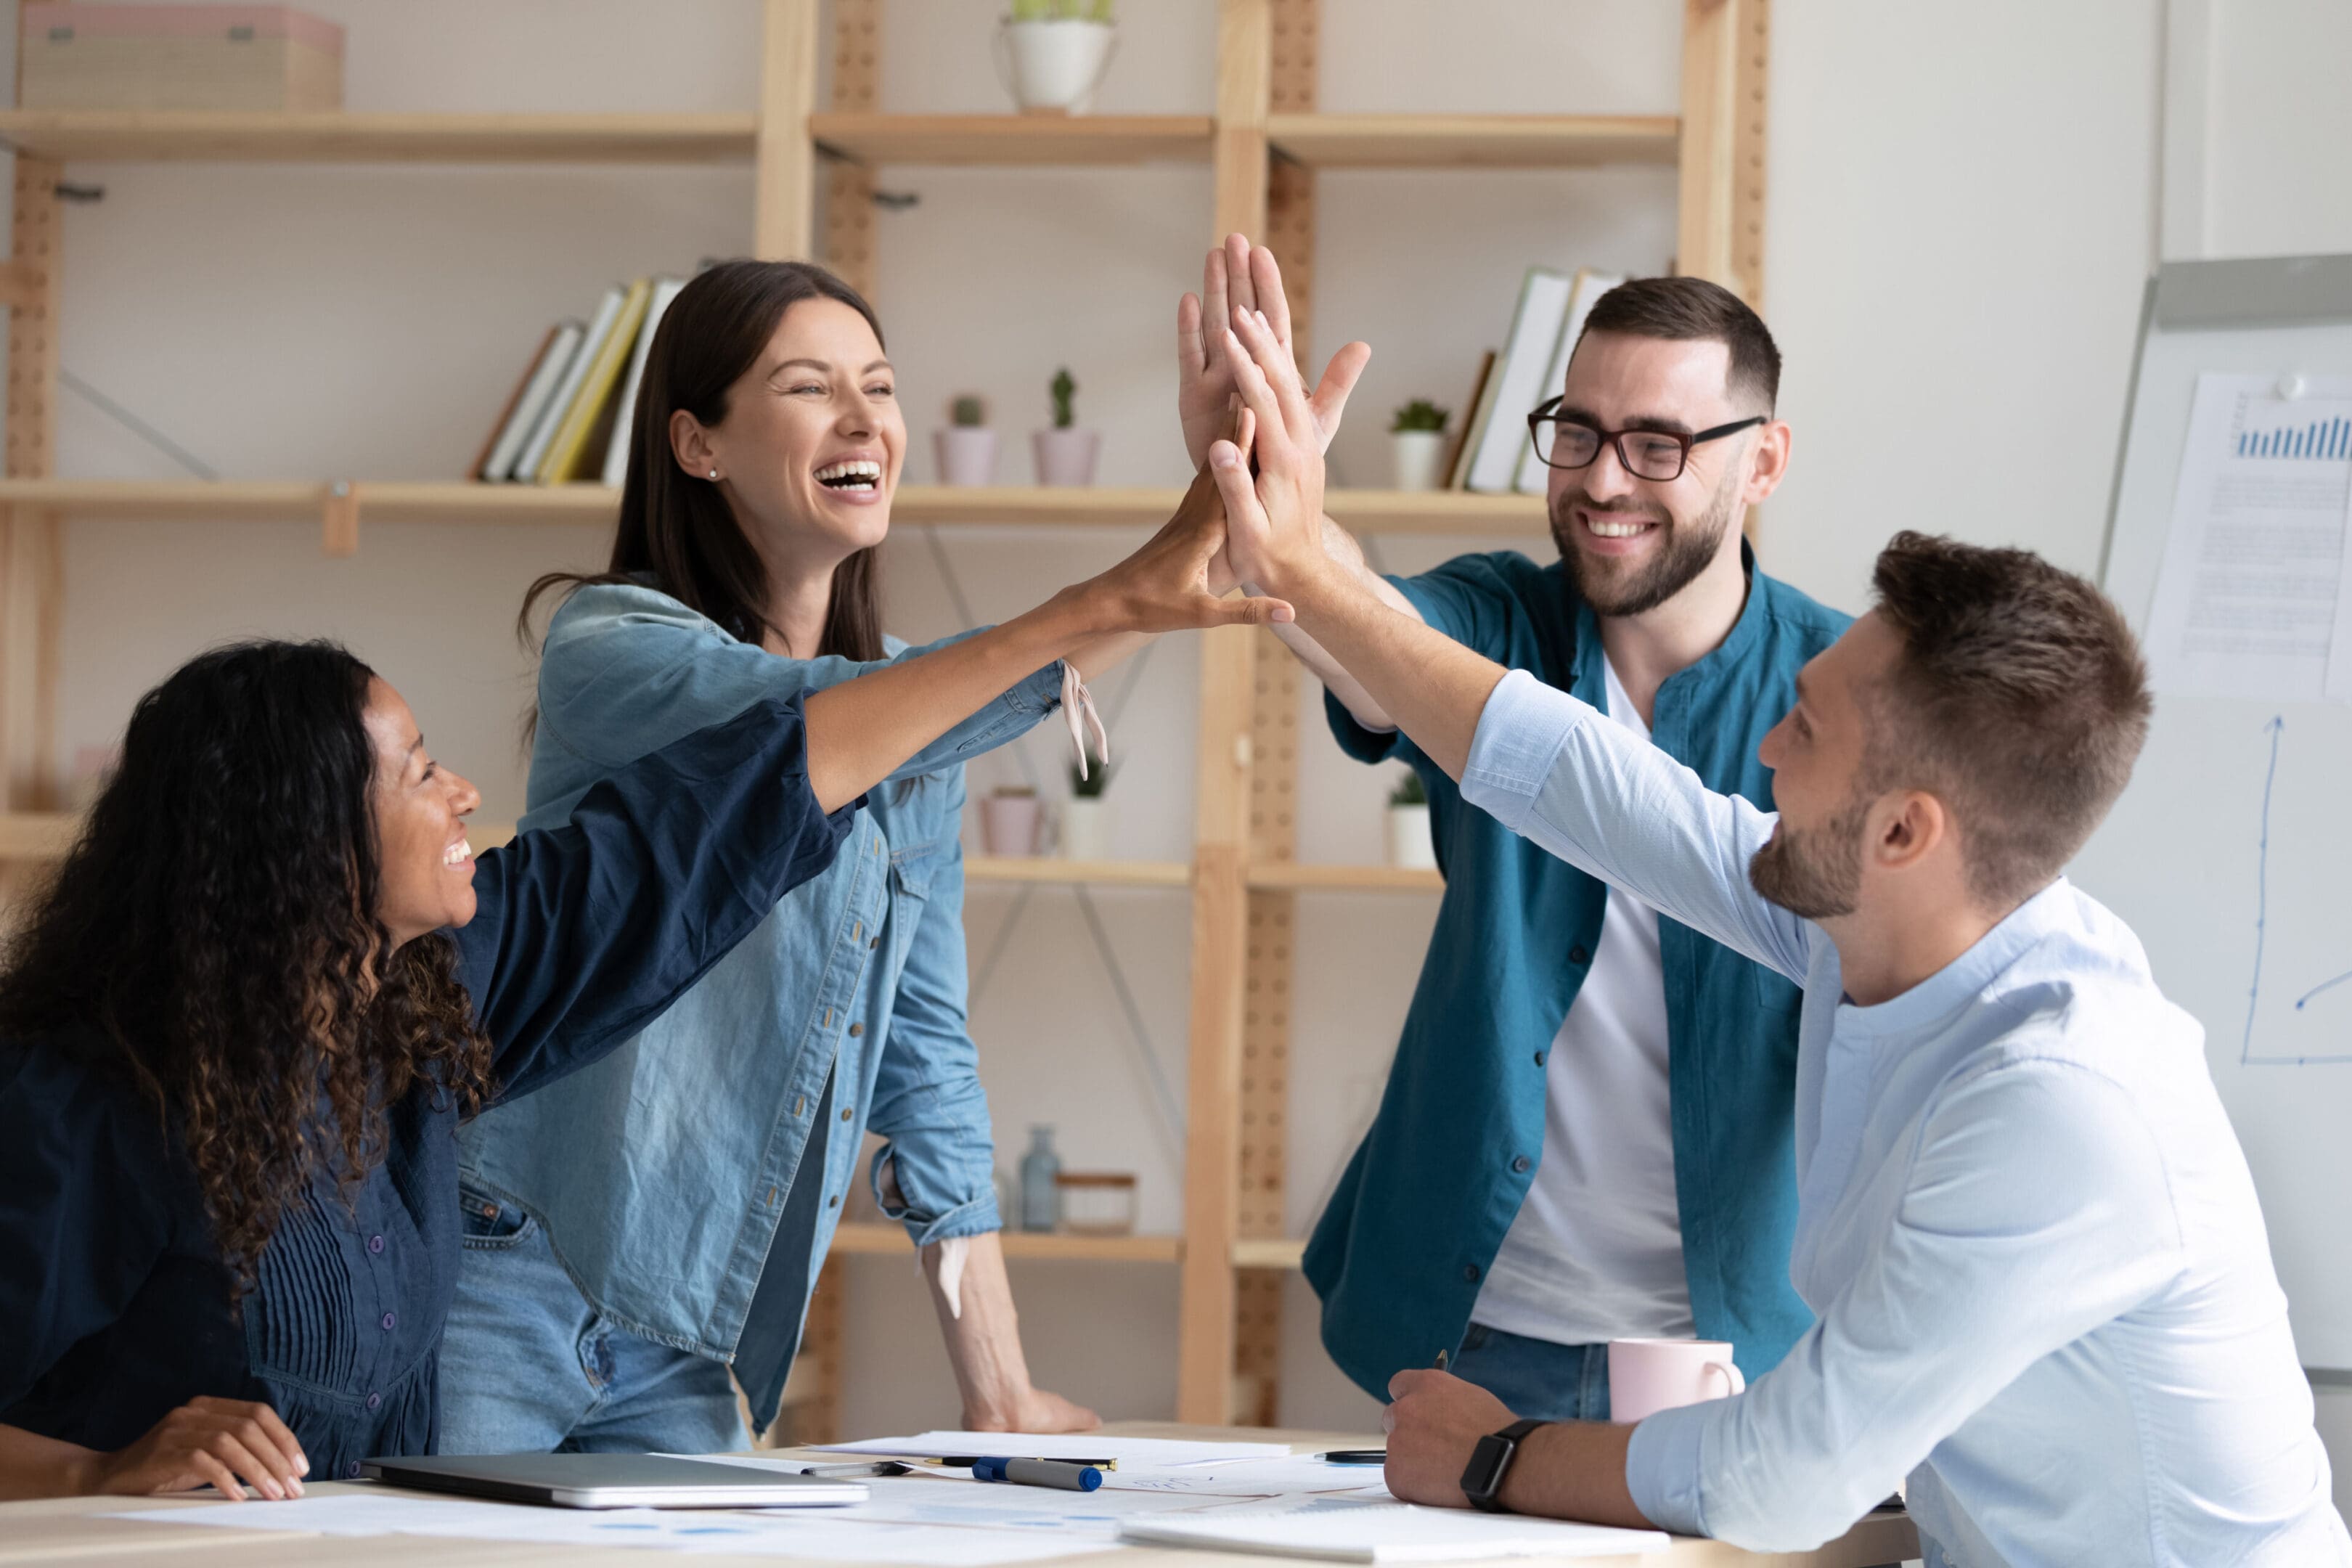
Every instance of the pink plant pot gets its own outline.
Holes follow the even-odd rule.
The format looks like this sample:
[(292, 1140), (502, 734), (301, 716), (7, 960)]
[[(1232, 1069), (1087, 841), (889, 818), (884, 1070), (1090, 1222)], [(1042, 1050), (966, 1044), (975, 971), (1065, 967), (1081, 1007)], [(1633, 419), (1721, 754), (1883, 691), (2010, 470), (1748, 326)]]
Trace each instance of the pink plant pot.
[(939, 483), (950, 486), (983, 486), (994, 483), (998, 450), (996, 431), (983, 427), (953, 426), (934, 431), (935, 455)]
[(1025, 857), (1038, 854), (1043, 805), (1035, 795), (991, 795), (980, 802), (982, 837), (985, 853), (996, 857)]
[(1094, 482), (1099, 443), (1099, 433), (1087, 428), (1045, 429), (1033, 432), (1033, 450), (1039, 484), (1048, 486), (1087, 487)]

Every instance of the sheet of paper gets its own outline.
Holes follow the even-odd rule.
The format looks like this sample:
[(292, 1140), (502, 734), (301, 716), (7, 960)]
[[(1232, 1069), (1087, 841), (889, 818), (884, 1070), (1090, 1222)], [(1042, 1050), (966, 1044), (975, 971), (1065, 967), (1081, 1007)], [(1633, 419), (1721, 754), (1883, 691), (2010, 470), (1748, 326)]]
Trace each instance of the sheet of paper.
[(2273, 701), (2319, 700), (2332, 683), (2331, 659), (2352, 687), (2352, 650), (2340, 646), (2339, 585), (2345, 571), (2347, 491), (2352, 491), (2352, 377), (2313, 377), (2287, 399), (2274, 376), (2207, 373), (2199, 378), (2147, 640), (2154, 684), (2159, 692), (2228, 695)]
[[(872, 1494), (869, 1502), (825, 1510), (826, 1518), (901, 1523), (924, 1523), (1094, 1534), (1103, 1541), (1114, 1541), (1118, 1523), (1122, 1518), (1204, 1506), (1226, 1500), (1223, 1497), (1173, 1494), (1159, 1490), (1114, 1490), (1108, 1485), (1089, 1494), (1028, 1486), (977, 1482), (961, 1473), (939, 1479), (927, 1475), (865, 1479)], [(795, 1470), (807, 1461), (773, 1459), (747, 1456), (701, 1456), (710, 1461), (789, 1470)]]
[(2330, 700), (2352, 703), (2352, 483), (2346, 484), (2343, 542), (2336, 589), (2336, 608), (2326, 694)]
[(276, 1502), (225, 1503), (208, 1508), (125, 1511), (110, 1517), (184, 1525), (194, 1524), (346, 1536), (415, 1535), (593, 1546), (628, 1546), (695, 1553), (785, 1556), (926, 1568), (992, 1568), (1104, 1550), (1108, 1531), (1027, 1531), (846, 1520), (838, 1510), (755, 1512), (689, 1510), (577, 1510), (394, 1496), (343, 1494)]
[(1353, 1492), (1381, 1481), (1381, 1467), (1333, 1465), (1309, 1455), (1181, 1466), (1123, 1465), (1105, 1477), (1105, 1489), (1177, 1495), (1265, 1497), (1297, 1493)]
[(1664, 1552), (1672, 1543), (1664, 1532), (1491, 1515), (1366, 1499), (1307, 1497), (1133, 1519), (1122, 1522), (1119, 1538), (1131, 1543), (1211, 1549), (1370, 1563), (1451, 1562), (1530, 1556), (1570, 1558)]
[(932, 1431), (908, 1436), (877, 1438), (824, 1447), (823, 1451), (897, 1456), (1002, 1455), (1049, 1458), (1110, 1458), (1121, 1465), (1180, 1466), (1289, 1456), (1289, 1447), (1278, 1444), (1197, 1442), (1114, 1436), (1086, 1433), (1043, 1435), (950, 1431)]

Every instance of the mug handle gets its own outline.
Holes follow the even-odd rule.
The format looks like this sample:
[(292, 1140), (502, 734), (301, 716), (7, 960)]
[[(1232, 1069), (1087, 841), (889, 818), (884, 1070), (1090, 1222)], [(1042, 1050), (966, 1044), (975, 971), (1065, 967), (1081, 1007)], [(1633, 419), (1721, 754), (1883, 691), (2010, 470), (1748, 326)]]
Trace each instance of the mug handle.
[(1705, 1364), (1704, 1373), (1708, 1376), (1720, 1376), (1726, 1383), (1725, 1397), (1744, 1394), (1747, 1385), (1743, 1375), (1736, 1364), (1728, 1362), (1709, 1362)]

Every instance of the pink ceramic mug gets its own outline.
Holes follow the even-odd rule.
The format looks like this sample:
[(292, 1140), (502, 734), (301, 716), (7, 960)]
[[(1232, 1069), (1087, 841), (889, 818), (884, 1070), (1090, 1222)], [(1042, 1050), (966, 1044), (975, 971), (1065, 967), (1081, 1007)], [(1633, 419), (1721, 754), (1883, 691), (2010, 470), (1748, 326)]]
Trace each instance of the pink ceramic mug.
[(1608, 1355), (1612, 1422), (1630, 1425), (1657, 1412), (1743, 1393), (1747, 1384), (1734, 1360), (1730, 1342), (1679, 1339), (1622, 1339), (1610, 1342)]

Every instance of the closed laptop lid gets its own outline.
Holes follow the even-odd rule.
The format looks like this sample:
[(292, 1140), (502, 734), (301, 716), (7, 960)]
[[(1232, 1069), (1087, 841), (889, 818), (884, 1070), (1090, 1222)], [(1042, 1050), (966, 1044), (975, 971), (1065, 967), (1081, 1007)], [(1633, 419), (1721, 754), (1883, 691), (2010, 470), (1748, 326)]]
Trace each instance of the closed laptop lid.
[(681, 1508), (713, 1507), (836, 1506), (866, 1501), (869, 1489), (860, 1482), (795, 1475), (764, 1468), (666, 1456), (591, 1453), (372, 1458), (363, 1462), (362, 1473), (388, 1484), (514, 1501), (583, 1508), (627, 1507)]

